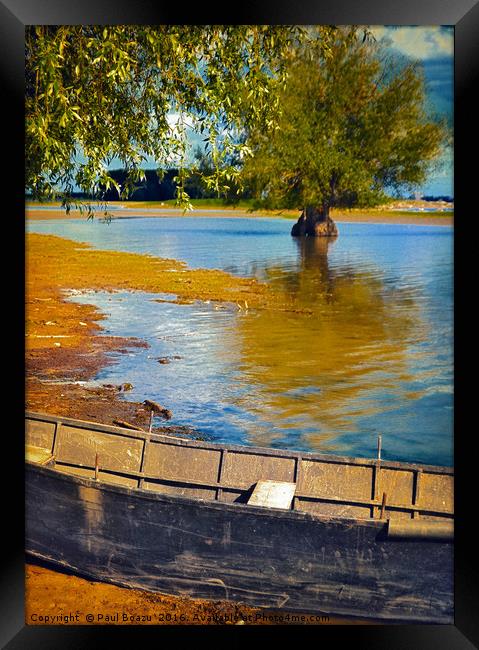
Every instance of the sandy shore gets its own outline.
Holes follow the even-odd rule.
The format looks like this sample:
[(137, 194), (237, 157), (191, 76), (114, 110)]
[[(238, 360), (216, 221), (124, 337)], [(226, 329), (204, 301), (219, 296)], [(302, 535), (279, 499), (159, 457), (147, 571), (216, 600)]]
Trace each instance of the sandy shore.
[(237, 602), (193, 600), (185, 597), (174, 597), (133, 589), (125, 589), (111, 584), (95, 582), (36, 564), (27, 564), (25, 579), (26, 602), (25, 617), (27, 625), (49, 625), (53, 624), (72, 625), (227, 625), (369, 625), (369, 621), (362, 619), (339, 618), (326, 615), (296, 612), (290, 613), (280, 610), (252, 608)]
[[(186, 213), (174, 208), (152, 208), (126, 207), (122, 209), (111, 210), (112, 219), (151, 217), (163, 218), (168, 217), (192, 218), (197, 217), (246, 218), (260, 218), (264, 217), (289, 219), (293, 220), (299, 217), (299, 212), (250, 212), (243, 209), (226, 208), (222, 209), (196, 209), (192, 212)], [(354, 210), (345, 212), (333, 211), (332, 216), (337, 223), (347, 222), (389, 224), (432, 225), (453, 226), (454, 217), (450, 214), (444, 213), (421, 212), (407, 213), (403, 211), (387, 210), (375, 210), (369, 211)], [(78, 212), (72, 211), (69, 216), (55, 207), (40, 209), (33, 207), (27, 207), (26, 214), (28, 219), (35, 220), (87, 218), (80, 216)]]

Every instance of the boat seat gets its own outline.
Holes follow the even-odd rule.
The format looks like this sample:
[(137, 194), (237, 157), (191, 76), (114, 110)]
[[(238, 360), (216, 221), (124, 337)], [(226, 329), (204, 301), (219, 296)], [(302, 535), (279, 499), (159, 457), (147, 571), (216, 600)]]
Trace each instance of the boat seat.
[(256, 484), (254, 489), (248, 501), (248, 504), (258, 506), (273, 508), (290, 509), (296, 488), (296, 483), (267, 480), (259, 480)]
[(25, 460), (41, 465), (50, 465), (54, 461), (54, 457), (49, 449), (47, 449), (31, 445), (25, 445)]

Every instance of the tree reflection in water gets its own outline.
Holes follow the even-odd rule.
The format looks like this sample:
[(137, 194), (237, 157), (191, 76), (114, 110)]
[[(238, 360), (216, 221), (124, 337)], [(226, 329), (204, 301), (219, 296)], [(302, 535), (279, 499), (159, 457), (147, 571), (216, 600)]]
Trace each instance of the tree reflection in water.
[[(283, 312), (272, 310), (243, 311), (239, 314), (237, 328), (241, 380), (255, 390), (236, 399), (236, 405), (248, 410), (254, 417), (248, 432), (249, 442), (256, 445), (275, 445), (287, 436), (290, 448), (293, 431), (300, 448), (348, 453), (351, 443), (341, 439), (346, 434), (353, 434), (361, 429), (360, 420), (401, 406), (418, 397), (405, 384), (414, 380), (414, 364), (408, 356), (408, 345), (425, 337), (426, 331), (413, 290), (401, 287), (374, 269), (350, 265), (330, 266), (327, 250), (335, 243), (321, 238), (302, 238), (297, 240), (299, 251), (297, 264), (292, 267), (271, 266), (265, 270), (267, 280), (273, 291), (280, 292), (294, 308)], [(370, 431), (372, 448), (376, 433)]]

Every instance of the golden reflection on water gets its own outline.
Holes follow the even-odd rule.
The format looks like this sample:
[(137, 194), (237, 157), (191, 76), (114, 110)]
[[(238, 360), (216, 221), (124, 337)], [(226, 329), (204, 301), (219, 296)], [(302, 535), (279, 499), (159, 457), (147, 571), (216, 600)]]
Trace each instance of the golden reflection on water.
[[(343, 432), (355, 432), (357, 418), (369, 417), (397, 406), (398, 397), (404, 401), (418, 398), (418, 393), (401, 387), (402, 383), (414, 380), (407, 352), (409, 343), (426, 335), (415, 297), (406, 289), (388, 286), (384, 277), (374, 270), (357, 270), (353, 265), (331, 268), (328, 261), (329, 241), (315, 238), (298, 239), (300, 263), (294, 268), (269, 267), (266, 271), (271, 288), (292, 298), (298, 311), (278, 312), (266, 310), (250, 311), (239, 314), (237, 328), (240, 368), (243, 379), (255, 388), (255, 392), (237, 399), (236, 404), (249, 410), (258, 419), (248, 430), (250, 443), (256, 445), (270, 445), (283, 437), (289, 428), (302, 427), (303, 439), (311, 448), (346, 453), (348, 447), (340, 441), (329, 442)], [(258, 426), (258, 420), (265, 426)]]

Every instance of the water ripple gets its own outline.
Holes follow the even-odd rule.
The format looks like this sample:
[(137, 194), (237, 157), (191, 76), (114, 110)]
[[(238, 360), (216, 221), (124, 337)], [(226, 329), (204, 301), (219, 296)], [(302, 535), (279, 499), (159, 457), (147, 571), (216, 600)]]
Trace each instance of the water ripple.
[[(186, 261), (191, 267), (221, 268), (237, 275), (255, 277), (269, 284), (273, 290), (294, 298), (310, 314), (219, 310), (208, 304), (181, 305), (157, 301), (157, 295), (134, 292), (81, 294), (71, 299), (93, 303), (109, 315), (103, 324), (112, 335), (135, 336), (148, 340), (150, 349), (135, 348), (129, 355), (115, 355), (115, 364), (101, 371), (97, 382), (131, 382), (135, 388), (125, 398), (143, 401), (147, 397), (164, 404), (174, 412), (174, 423), (194, 426), (215, 440), (362, 456), (374, 455), (377, 434), (383, 434), (383, 458), (440, 464), (452, 464), (452, 229), (441, 227), (379, 226), (375, 224), (340, 224), (340, 238), (330, 245), (318, 240), (297, 241), (289, 236), (291, 224), (288, 220), (203, 218), (147, 219), (115, 220), (110, 226), (78, 220), (29, 222), (29, 230), (58, 234), (102, 248), (147, 253)], [(168, 357), (172, 362), (160, 365), (159, 357)]]

